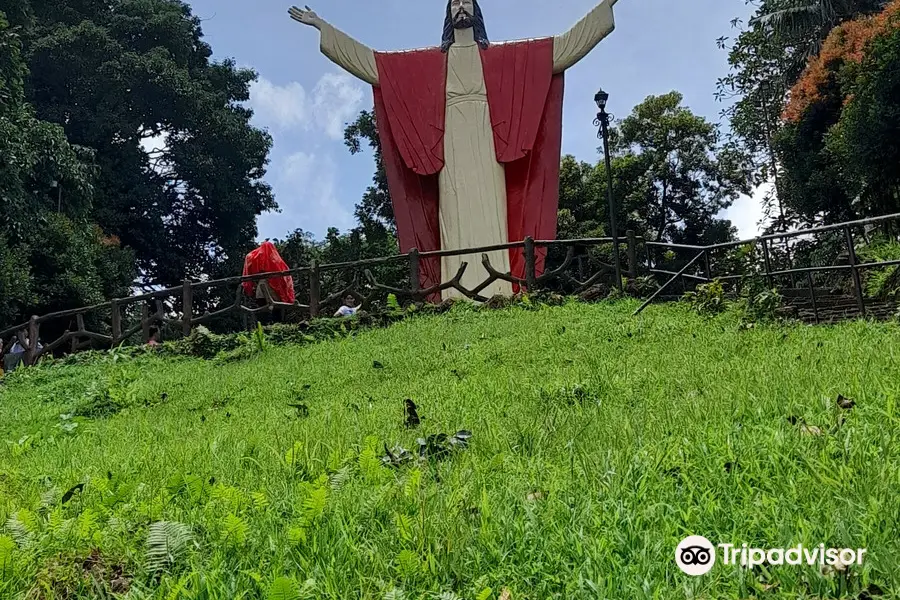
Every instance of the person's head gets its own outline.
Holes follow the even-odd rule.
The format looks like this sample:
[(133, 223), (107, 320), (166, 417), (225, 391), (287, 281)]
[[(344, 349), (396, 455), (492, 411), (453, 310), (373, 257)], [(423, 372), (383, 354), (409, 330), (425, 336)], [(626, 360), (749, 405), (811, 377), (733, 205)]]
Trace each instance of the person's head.
[(159, 329), (156, 327), (151, 327), (149, 330), (149, 340), (155, 341), (159, 341)]
[(345, 306), (352, 308), (356, 305), (356, 300), (354, 296), (349, 294), (344, 298), (343, 302)]
[(482, 12), (477, 0), (448, 0), (447, 10), (444, 24), (441, 48), (445, 53), (455, 41), (455, 30), (472, 28), (475, 40), (481, 48), (487, 48), (489, 42)]

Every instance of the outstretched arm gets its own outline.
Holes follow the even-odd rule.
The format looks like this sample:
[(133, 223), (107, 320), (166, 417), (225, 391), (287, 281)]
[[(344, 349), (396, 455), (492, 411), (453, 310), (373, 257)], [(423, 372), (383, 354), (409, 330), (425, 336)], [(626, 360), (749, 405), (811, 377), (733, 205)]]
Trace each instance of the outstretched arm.
[(291, 7), (288, 11), (292, 19), (320, 30), (320, 45), (322, 53), (333, 62), (348, 72), (360, 79), (373, 85), (378, 85), (378, 74), (373, 50), (360, 43), (323, 20), (307, 6), (305, 8)]
[(604, 0), (567, 32), (554, 38), (554, 73), (561, 73), (582, 59), (614, 29), (613, 6), (617, 0)]

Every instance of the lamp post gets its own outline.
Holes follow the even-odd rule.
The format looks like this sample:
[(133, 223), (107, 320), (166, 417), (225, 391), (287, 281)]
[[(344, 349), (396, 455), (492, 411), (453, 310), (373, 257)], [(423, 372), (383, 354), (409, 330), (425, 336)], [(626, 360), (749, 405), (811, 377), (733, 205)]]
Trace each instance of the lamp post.
[(622, 291), (622, 284), (616, 216), (616, 210), (613, 192), (613, 181), (611, 169), (611, 159), (609, 143), (609, 125), (611, 117), (606, 111), (609, 94), (601, 89), (594, 97), (599, 110), (593, 125), (600, 127), (598, 135), (603, 141), (604, 147), (608, 197), (611, 235), (613, 239), (613, 255), (617, 290)]

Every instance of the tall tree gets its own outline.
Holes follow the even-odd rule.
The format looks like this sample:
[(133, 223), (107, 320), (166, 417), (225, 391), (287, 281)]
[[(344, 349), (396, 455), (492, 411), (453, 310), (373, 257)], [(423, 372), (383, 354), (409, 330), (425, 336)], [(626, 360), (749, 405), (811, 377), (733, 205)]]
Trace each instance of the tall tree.
[(730, 227), (721, 225), (715, 217), (722, 210), (729, 207), (740, 195), (749, 193), (749, 169), (745, 155), (732, 145), (722, 144), (717, 127), (682, 105), (682, 95), (674, 91), (661, 96), (651, 96), (634, 108), (633, 112), (618, 125), (618, 154), (633, 161), (633, 169), (638, 175), (631, 188), (630, 197), (643, 230), (651, 239), (696, 243), (710, 242), (710, 236), (731, 235)]
[[(70, 145), (61, 127), (35, 118), (33, 109), (25, 100), (25, 81), (28, 75), (19, 40), (0, 11), (0, 199), (0, 329), (22, 321), (29, 315), (97, 303), (108, 297), (125, 295), (134, 276), (133, 255), (119, 247), (118, 241), (89, 222), (94, 178), (90, 151)], [(68, 191), (64, 199), (59, 193), (60, 188)]]
[(793, 88), (784, 114), (785, 127), (778, 139), (782, 160), (786, 167), (789, 196), (788, 200), (794, 209), (810, 220), (836, 221), (900, 211), (900, 147), (897, 142), (897, 132), (900, 128), (900, 79), (900, 0), (894, 0), (879, 15), (862, 17), (838, 26), (826, 39), (818, 56), (813, 59)]
[[(200, 20), (179, 0), (23, 0), (17, 17), (24, 30), (26, 54), (31, 71), (26, 90), (39, 118), (62, 125), (70, 142), (93, 149), (98, 170), (91, 217), (107, 232), (135, 250), (144, 280), (168, 285), (184, 277), (239, 269), (243, 254), (255, 241), (257, 214), (276, 207), (269, 188), (263, 181), (271, 138), (248, 124), (252, 113), (241, 104), (249, 99), (249, 85), (256, 77), (252, 71), (236, 68), (233, 61), (212, 62), (210, 46), (203, 41)], [(63, 199), (71, 198), (75, 191), (63, 182)]]
[[(729, 52), (730, 73), (718, 80), (716, 98), (730, 104), (722, 112), (730, 121), (732, 135), (742, 143), (754, 160), (754, 183), (774, 182), (774, 189), (764, 199), (765, 217), (771, 230), (785, 230), (804, 217), (792, 211), (784, 199), (790, 192), (786, 166), (779, 161), (776, 141), (784, 125), (780, 117), (788, 97), (787, 93), (800, 75), (807, 60), (817, 53), (829, 31), (836, 25), (849, 19), (878, 10), (885, 0), (760, 0), (751, 20), (745, 23), (738, 19), (732, 20), (732, 28), (741, 30), (733, 42), (726, 35), (718, 40), (719, 46)], [(843, 199), (834, 198), (839, 205)]]

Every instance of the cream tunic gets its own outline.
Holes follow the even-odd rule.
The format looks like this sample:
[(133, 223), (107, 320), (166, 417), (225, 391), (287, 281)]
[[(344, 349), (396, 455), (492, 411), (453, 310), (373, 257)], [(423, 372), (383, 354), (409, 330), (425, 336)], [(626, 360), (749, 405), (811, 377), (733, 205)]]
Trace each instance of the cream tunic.
[[(439, 175), (439, 219), (442, 250), (448, 250), (508, 243), (507, 209), (504, 167), (497, 161), (479, 47), (474, 43), (472, 29), (456, 31), (456, 41), (448, 51), (444, 148), (445, 165)], [(614, 29), (612, 5), (616, 0), (604, 0), (568, 32), (554, 38), (554, 73), (560, 73), (577, 63)], [(321, 51), (332, 61), (365, 82), (378, 86), (378, 74), (373, 51), (327, 23), (321, 26)], [(471, 290), (488, 278), (479, 254), (471, 256), (443, 257), (442, 276), (445, 282), (453, 277), (463, 261), (469, 263), (461, 284)], [(509, 252), (504, 250), (487, 253), (493, 268), (504, 273), (510, 272)], [(496, 294), (512, 295), (512, 285), (504, 281), (496, 281), (480, 294), (489, 297)], [(444, 291), (444, 298), (462, 296), (456, 289)]]

